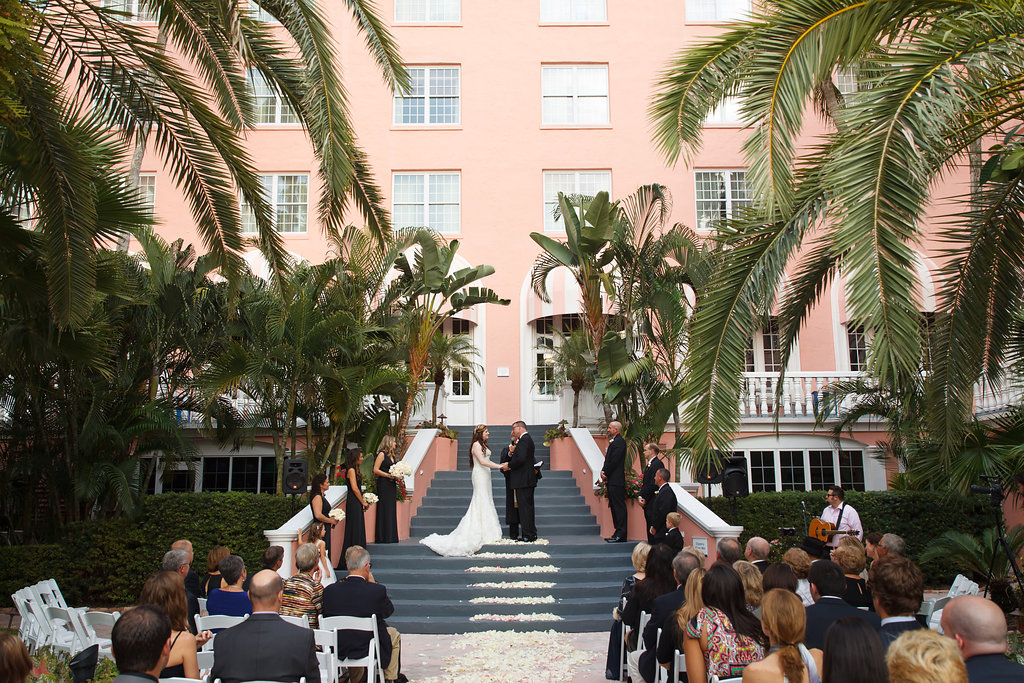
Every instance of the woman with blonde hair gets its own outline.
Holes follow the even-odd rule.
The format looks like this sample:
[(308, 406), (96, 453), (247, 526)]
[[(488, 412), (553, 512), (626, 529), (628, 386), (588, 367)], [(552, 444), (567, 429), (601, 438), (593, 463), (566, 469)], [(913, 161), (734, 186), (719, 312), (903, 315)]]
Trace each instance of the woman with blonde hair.
[(739, 575), (743, 584), (745, 601), (748, 608), (756, 617), (760, 618), (761, 614), (761, 602), (763, 594), (763, 576), (760, 570), (754, 565), (747, 561), (737, 561), (732, 565)]
[(801, 599), (804, 606), (806, 607), (814, 604), (810, 591), (810, 585), (808, 579), (810, 569), (812, 562), (809, 554), (801, 548), (792, 548), (783, 555), (783, 563), (790, 566), (797, 578), (798, 583), (797, 594)]
[(866, 566), (867, 558), (862, 545), (855, 539), (851, 539), (858, 545), (853, 545), (849, 543), (840, 543), (831, 554), (832, 560), (842, 569), (846, 579), (846, 586), (845, 593), (841, 596), (845, 602), (855, 607), (865, 607), (874, 612), (873, 599), (864, 579), (860, 575)]
[(889, 647), (886, 656), (890, 683), (968, 683), (967, 670), (955, 640), (927, 629), (916, 629), (902, 633)]
[(656, 658), (661, 666), (669, 669), (669, 680), (677, 680), (674, 676), (674, 657), (675, 651), (683, 652), (683, 643), (686, 624), (698, 614), (704, 607), (702, 596), (703, 581), (707, 571), (701, 566), (691, 571), (684, 588), (685, 600), (683, 604), (675, 613), (666, 620), (661, 640), (659, 640)]
[(606, 661), (606, 678), (613, 680), (619, 679), (621, 666), (620, 655), (620, 643), (622, 636), (622, 630), (621, 611), (636, 584), (645, 578), (646, 563), (651, 547), (647, 542), (642, 541), (637, 543), (632, 552), (631, 559), (635, 572), (626, 577), (621, 588), (619, 602), (613, 610), (613, 622), (610, 633), (608, 651)]
[(804, 644), (806, 629), (806, 611), (797, 595), (784, 589), (772, 589), (765, 594), (762, 603), (762, 628), (769, 640), (770, 652), (763, 660), (749, 664), (743, 671), (743, 681), (753, 683), (818, 683), (821, 679), (819, 673), (822, 669), (822, 651), (818, 649), (808, 650)]
[(170, 653), (164, 669), (160, 673), (159, 678), (181, 677), (199, 679), (199, 670), (197, 656), (197, 639), (187, 628), (187, 601), (183, 578), (175, 571), (161, 571), (151, 575), (144, 584), (139, 599), (139, 604), (146, 604), (158, 606), (168, 614), (171, 624), (171, 638)]
[(390, 435), (385, 435), (382, 440), (375, 458), (373, 466), (373, 473), (376, 478), (376, 494), (379, 500), (376, 504), (375, 543), (398, 543), (397, 506), (398, 481), (399, 477), (390, 473), (390, 468), (397, 462), (395, 457), (396, 443), (395, 438)]

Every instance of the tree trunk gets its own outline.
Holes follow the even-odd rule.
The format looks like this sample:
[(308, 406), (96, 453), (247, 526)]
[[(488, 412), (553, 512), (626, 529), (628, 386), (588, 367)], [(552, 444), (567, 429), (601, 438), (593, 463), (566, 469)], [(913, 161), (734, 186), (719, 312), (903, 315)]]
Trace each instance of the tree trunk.
[(435, 427), (438, 424), (437, 419), (437, 405), (440, 391), (441, 387), (441, 384), (435, 382), (435, 386), (433, 394), (432, 405), (432, 423)]
[(574, 389), (573, 410), (573, 428), (578, 428), (578, 407), (579, 401), (580, 391)]

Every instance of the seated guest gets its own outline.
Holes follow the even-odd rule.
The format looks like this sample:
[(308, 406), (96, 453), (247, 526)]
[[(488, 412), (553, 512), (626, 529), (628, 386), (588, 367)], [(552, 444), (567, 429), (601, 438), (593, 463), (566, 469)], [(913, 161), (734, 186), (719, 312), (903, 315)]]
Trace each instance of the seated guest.
[(295, 562), (298, 572), (284, 582), (282, 604), (279, 614), (306, 617), (310, 628), (318, 628), (318, 619), (322, 606), (323, 588), (319, 580), (319, 551), (315, 544), (307, 543), (300, 546), (296, 551)]
[(796, 593), (780, 589), (773, 589), (766, 594), (762, 602), (762, 626), (769, 639), (771, 653), (761, 661), (749, 664), (743, 671), (743, 681), (751, 683), (797, 683), (820, 680), (819, 675), (823, 668), (821, 649), (808, 650), (804, 644), (806, 618), (805, 609)]
[(768, 559), (770, 551), (770, 543), (764, 538), (755, 536), (747, 541), (745, 553), (745, 558), (751, 563), (763, 574), (767, 569), (769, 564)]
[(876, 552), (879, 558), (895, 556), (904, 557), (906, 550), (906, 542), (899, 536), (892, 533), (888, 533), (883, 535), (878, 544)]
[(219, 567), (221, 561), (230, 555), (230, 550), (224, 546), (216, 545), (209, 551), (207, 559), (207, 574), (203, 583), (203, 593), (208, 596), (215, 589), (220, 587), (222, 579)]
[[(171, 571), (175, 572), (184, 579), (190, 570), (189, 552), (181, 549), (173, 549), (164, 554), (161, 567), (163, 571)], [(196, 632), (195, 620), (195, 616), (199, 614), (200, 609), (197, 596), (186, 590), (187, 625), (192, 632)]]
[(199, 679), (199, 668), (197, 660), (197, 642), (195, 636), (187, 630), (187, 606), (186, 593), (182, 579), (177, 572), (161, 571), (150, 576), (145, 583), (139, 598), (139, 603), (154, 605), (161, 608), (169, 617), (171, 626), (171, 644), (167, 661), (158, 678), (185, 677)]
[(877, 547), (884, 534), (877, 532), (873, 532), (865, 535), (865, 554), (871, 561), (878, 560)]
[(760, 571), (752, 563), (745, 561), (740, 561), (733, 564), (733, 567), (740, 576), (743, 583), (745, 602), (748, 608), (756, 617), (760, 618), (761, 614), (761, 600), (764, 593), (762, 583), (763, 577)]
[(707, 558), (706, 554), (694, 546), (692, 545), (685, 546), (680, 552), (686, 552), (692, 554), (699, 560), (699, 567), (706, 568), (707, 562)]
[[(277, 572), (283, 564), (284, 549), (280, 546), (274, 545), (270, 545), (264, 552), (261, 558), (261, 569), (267, 569)], [(247, 575), (243, 585), (243, 590), (248, 592), (252, 575)]]
[(858, 576), (866, 581), (868, 574), (866, 570), (867, 560), (867, 556), (865, 546), (856, 536), (848, 535), (840, 536), (837, 542), (837, 548), (840, 547), (849, 546), (853, 548), (859, 553), (864, 556), (865, 569), (863, 569), (859, 572)]
[(714, 674), (721, 678), (739, 676), (746, 665), (764, 658), (767, 650), (767, 641), (759, 620), (751, 614), (744, 603), (743, 585), (738, 573), (727, 563), (717, 562), (707, 571), (703, 581), (702, 596), (704, 608), (687, 623), (683, 642), (687, 676), (691, 681), (703, 681)]
[(808, 553), (800, 548), (792, 548), (783, 555), (783, 563), (789, 565), (797, 578), (798, 582), (797, 594), (800, 596), (805, 607), (812, 605), (814, 601), (811, 595), (810, 586), (808, 579), (810, 569), (812, 564), (812, 560)]
[(25, 683), (33, 669), (33, 662), (24, 643), (15, 635), (8, 633), (0, 633), (0, 680), (4, 683)]
[(790, 566), (782, 563), (772, 563), (765, 572), (762, 578), (762, 588), (764, 593), (777, 588), (788, 590), (797, 595), (798, 581), (795, 574)]
[(726, 538), (718, 541), (717, 545), (718, 561), (730, 564), (743, 559), (743, 551), (738, 539), (732, 538)]
[(973, 683), (989, 682), (994, 683), (1017, 682), (1024, 681), (1024, 667), (1004, 656), (1008, 648), (1006, 616), (994, 602), (978, 596), (965, 595), (954, 598), (948, 602), (942, 612), (941, 623), (943, 633), (955, 642), (965, 662), (969, 680)]
[(919, 568), (909, 559), (893, 555), (887, 555), (872, 564), (869, 579), (876, 611), (881, 618), (879, 636), (884, 646), (888, 646), (903, 632), (923, 628), (915, 616), (921, 605), (923, 598), (923, 576)]
[[(348, 574), (344, 579), (328, 586), (324, 589), (322, 613), (324, 617), (337, 616), (371, 617), (376, 614), (380, 639), (381, 660), (384, 665), (384, 678), (389, 681), (403, 681), (407, 679), (400, 671), (400, 634), (395, 628), (388, 626), (384, 620), (394, 612), (394, 607), (387, 593), (386, 587), (376, 582), (371, 572), (370, 556), (366, 548), (356, 545), (348, 548), (345, 553), (345, 562)], [(370, 645), (369, 634), (338, 630), (338, 657), (344, 658), (365, 656)], [(360, 683), (366, 676), (365, 668), (349, 668), (351, 683)]]
[[(658, 629), (664, 629), (671, 616), (685, 603), (685, 590), (689, 575), (699, 567), (698, 560), (692, 554), (680, 552), (672, 559), (673, 574), (677, 584), (676, 590), (660, 596), (654, 600), (651, 617), (642, 635), (644, 647), (638, 658), (634, 669), (631, 654), (630, 673), (635, 683), (642, 681), (653, 683), (656, 679), (656, 654)], [(639, 675), (633, 676), (634, 670)]]
[(621, 674), (620, 645), (622, 631), (621, 610), (624, 606), (636, 583), (644, 578), (647, 557), (651, 547), (647, 542), (640, 542), (634, 547), (631, 558), (635, 572), (625, 578), (620, 591), (619, 602), (613, 610), (613, 621), (609, 638), (608, 651), (606, 661), (606, 677), (610, 680), (618, 680)]
[(904, 632), (895, 639), (886, 654), (890, 683), (969, 683), (964, 663), (954, 641), (926, 628)]
[(885, 660), (885, 649), (882, 645), (876, 630), (862, 619), (855, 617), (844, 617), (833, 623), (826, 632), (823, 659), (822, 680), (831, 683), (886, 683), (888, 679), (888, 670)]
[(846, 580), (842, 569), (836, 564), (828, 560), (819, 560), (811, 565), (809, 578), (814, 604), (806, 608), (807, 616), (807, 626), (806, 643), (809, 648), (823, 649), (826, 630), (838, 619), (849, 616), (864, 619), (872, 628), (879, 629), (880, 623), (878, 615), (868, 611), (855, 608), (844, 601), (841, 596), (845, 592)]
[(627, 631), (627, 649), (634, 652), (638, 646), (640, 612), (652, 613), (654, 601), (657, 597), (673, 591), (677, 586), (671, 564), (675, 555), (669, 547), (663, 544), (656, 544), (649, 550), (645, 571), (645, 578), (636, 584), (622, 612), (622, 621)]
[(207, 596), (203, 590), (202, 585), (197, 573), (191, 567), (194, 557), (194, 550), (191, 541), (187, 539), (181, 539), (174, 542), (171, 546), (171, 550), (185, 550), (188, 554), (189, 570), (184, 580), (185, 590), (199, 598), (203, 598)]
[(666, 620), (662, 636), (658, 643), (656, 658), (660, 666), (669, 670), (669, 681), (675, 681), (674, 658), (675, 651), (684, 652), (684, 637), (687, 623), (697, 615), (704, 607), (702, 596), (704, 578), (707, 572), (701, 562), (697, 568), (690, 572), (684, 588), (685, 600), (676, 613)]
[(114, 679), (114, 683), (151, 683), (156, 680), (166, 664), (170, 648), (171, 623), (166, 613), (157, 606), (143, 604), (125, 612), (114, 624), (111, 634), (112, 653), (120, 674)]
[(222, 579), (221, 587), (211, 591), (207, 601), (207, 610), (210, 615), (244, 616), (252, 613), (253, 607), (249, 597), (241, 587), (246, 575), (242, 558), (236, 555), (230, 555), (221, 561), (219, 568)]
[(670, 512), (666, 517), (666, 522), (668, 530), (663, 542), (677, 552), (681, 551), (684, 546), (684, 534), (682, 529), (680, 528), (683, 517), (679, 512)]
[(846, 588), (842, 597), (849, 604), (855, 607), (865, 607), (874, 610), (871, 594), (859, 573), (866, 567), (866, 556), (864, 552), (849, 544), (841, 544), (832, 553), (832, 559), (843, 570), (846, 581)]
[[(209, 680), (220, 679), (221, 683), (239, 683), (243, 681), (281, 681), (294, 682), (305, 676), (306, 683), (320, 683), (320, 674), (313, 631), (282, 620), (278, 613), (282, 599), (283, 581), (277, 573), (270, 570), (262, 570), (254, 575), (250, 589), (253, 611), (249, 618), (233, 627), (221, 631), (214, 640), (214, 663)], [(222, 565), (221, 572), (228, 579), (228, 574)]]

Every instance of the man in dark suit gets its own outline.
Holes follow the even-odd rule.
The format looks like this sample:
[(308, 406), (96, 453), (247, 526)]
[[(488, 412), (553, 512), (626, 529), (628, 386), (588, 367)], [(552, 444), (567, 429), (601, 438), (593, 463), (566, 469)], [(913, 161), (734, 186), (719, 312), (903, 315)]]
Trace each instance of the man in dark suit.
[(535, 518), (534, 496), (537, 483), (537, 472), (535, 468), (535, 445), (523, 421), (516, 421), (512, 427), (512, 436), (516, 441), (510, 448), (511, 459), (502, 469), (509, 472), (509, 483), (514, 493), (522, 535), (521, 540), (529, 542), (536, 541), (538, 536)]
[(890, 555), (882, 557), (873, 563), (869, 572), (869, 581), (876, 611), (881, 619), (879, 635), (884, 647), (888, 647), (902, 632), (923, 628), (915, 616), (921, 605), (923, 598), (923, 575), (919, 568), (910, 560), (904, 557)]
[(252, 577), (249, 594), (254, 610), (248, 619), (233, 627), (221, 631), (214, 640), (214, 664), (210, 676), (211, 680), (220, 679), (222, 683), (237, 683), (250, 680), (295, 681), (304, 676), (308, 683), (321, 681), (316, 654), (314, 635), (311, 630), (284, 621), (278, 614), (282, 602), (283, 580), (275, 571), (261, 570)]
[[(511, 484), (511, 473), (506, 469), (501, 470), (505, 480), (505, 490), (506, 494), (505, 509), (505, 523), (509, 526), (509, 539), (516, 539), (520, 538), (519, 527), (519, 516), (515, 501), (514, 489)], [(505, 446), (501, 452), (499, 464), (504, 464), (511, 461), (511, 457), (510, 446)]]
[[(178, 548), (167, 551), (163, 556), (161, 569), (165, 571), (174, 571), (185, 579), (190, 571), (190, 553), (184, 549)], [(187, 624), (195, 632), (195, 616), (199, 614), (200, 608), (197, 595), (186, 587)]]
[(746, 559), (757, 567), (763, 575), (769, 566), (768, 558), (770, 551), (770, 545), (767, 540), (758, 536), (749, 539), (746, 545), (745, 554)]
[(613, 535), (605, 540), (608, 542), (627, 542), (627, 512), (625, 500), (625, 461), (627, 448), (626, 443), (621, 434), (622, 426), (619, 421), (611, 421), (608, 426), (607, 432), (609, 441), (601, 474), (601, 479), (605, 484), (614, 530)]
[[(644, 510), (647, 528), (651, 526), (651, 518), (650, 513), (652, 509), (649, 505), (657, 491), (657, 487), (654, 481), (655, 473), (664, 466), (659, 456), (661, 447), (654, 443), (649, 443), (644, 446), (644, 453), (646, 464), (643, 472), (638, 501)], [(654, 544), (653, 538), (648, 532), (648, 543)]]
[(190, 567), (194, 560), (194, 553), (193, 546), (190, 540), (186, 539), (179, 539), (171, 545), (171, 550), (185, 550), (188, 554), (188, 558), (189, 568), (184, 580), (186, 591), (198, 598), (202, 598), (206, 597), (200, 580), (197, 573)]
[(158, 678), (169, 657), (171, 642), (171, 625), (169, 617), (163, 609), (152, 605), (140, 605), (125, 612), (114, 625), (111, 634), (112, 652), (120, 674), (114, 679), (114, 683), (151, 683)]
[[(386, 624), (385, 619), (394, 612), (394, 607), (387, 593), (386, 587), (376, 582), (371, 572), (370, 555), (366, 549), (358, 545), (347, 548), (344, 559), (348, 574), (344, 579), (326, 587), (323, 592), (322, 613), (323, 617), (338, 616), (368, 617), (376, 615), (378, 632), (380, 639), (381, 660), (386, 680), (406, 681), (406, 677), (399, 672), (401, 639), (398, 631)], [(365, 657), (370, 645), (369, 634), (338, 630), (338, 657)], [(365, 669), (351, 668), (350, 675), (351, 683), (360, 683), (365, 676)]]
[(993, 602), (979, 596), (963, 595), (950, 600), (942, 611), (941, 624), (943, 633), (956, 642), (966, 665), (969, 681), (973, 683), (1003, 683), (1024, 681), (1024, 666), (1006, 658), (1005, 653), (1008, 649), (1006, 617), (1001, 609)]
[(860, 610), (848, 604), (840, 597), (846, 589), (846, 579), (842, 569), (831, 560), (820, 560), (812, 563), (808, 579), (812, 597), (816, 603), (806, 608), (806, 628), (805, 645), (809, 648), (823, 649), (826, 630), (837, 620), (844, 617), (856, 617), (865, 621), (874, 629), (878, 629), (880, 625), (879, 616), (866, 610)]
[(660, 468), (655, 475), (655, 482), (658, 487), (656, 496), (652, 504), (651, 524), (648, 528), (648, 536), (654, 539), (652, 543), (664, 542), (668, 531), (666, 524), (667, 515), (678, 508), (678, 502), (675, 493), (668, 484), (670, 473), (667, 468)]
[(685, 602), (685, 586), (690, 573), (700, 566), (700, 562), (694, 554), (679, 552), (673, 560), (672, 566), (677, 586), (676, 590), (658, 597), (654, 600), (651, 617), (642, 635), (644, 648), (639, 656), (638, 667), (639, 672), (644, 681), (654, 682), (656, 678), (656, 660), (657, 632), (659, 628), (664, 629), (668, 618), (676, 612)]

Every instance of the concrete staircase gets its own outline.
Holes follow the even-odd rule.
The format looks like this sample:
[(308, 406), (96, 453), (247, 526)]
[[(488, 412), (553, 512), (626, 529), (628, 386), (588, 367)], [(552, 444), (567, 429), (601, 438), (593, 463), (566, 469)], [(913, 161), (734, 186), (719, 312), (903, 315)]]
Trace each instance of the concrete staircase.
[[(471, 443), (474, 425), (451, 427), (458, 432), (458, 453), (457, 466), (458, 470), (468, 470), (469, 456), (469, 448)], [(510, 443), (511, 425), (489, 425), (489, 445), (492, 451), (492, 459), (498, 462), (500, 453), (503, 447)], [(558, 425), (532, 425), (528, 430), (535, 443), (535, 452), (537, 459), (543, 461), (545, 472), (550, 465), (550, 448), (543, 444), (545, 431)]]
[[(374, 576), (387, 587), (397, 612), (387, 621), (404, 633), (457, 633), (486, 630), (555, 630), (561, 632), (598, 632), (608, 630), (623, 579), (633, 571), (630, 559), (633, 543), (608, 544), (600, 537), (599, 528), (569, 472), (544, 470), (536, 492), (538, 534), (549, 544), (497, 544), (483, 547), (476, 557), (446, 558), (437, 556), (417, 540), (433, 532), (448, 533), (457, 525), (472, 498), (469, 470), (436, 473), (412, 522), (412, 538), (399, 544), (370, 545)], [(553, 597), (554, 603), (534, 604), (471, 603), (474, 598), (542, 598)], [(505, 490), (503, 476), (494, 472), (491, 480), (499, 521), (504, 519)], [(472, 584), (540, 580), (554, 585), (537, 588), (483, 588)], [(525, 566), (558, 568), (553, 572), (506, 573), (500, 570)], [(539, 615), (552, 614), (556, 619), (537, 621), (500, 621), (515, 615)], [(498, 620), (472, 621), (472, 616), (495, 615)], [(544, 553), (543, 557), (515, 557), (537, 552)], [(494, 552), (503, 556), (488, 558), (479, 555)], [(492, 427), (491, 444), (499, 436)], [(543, 432), (534, 435), (539, 447)], [(473, 566), (485, 571), (466, 571)]]

